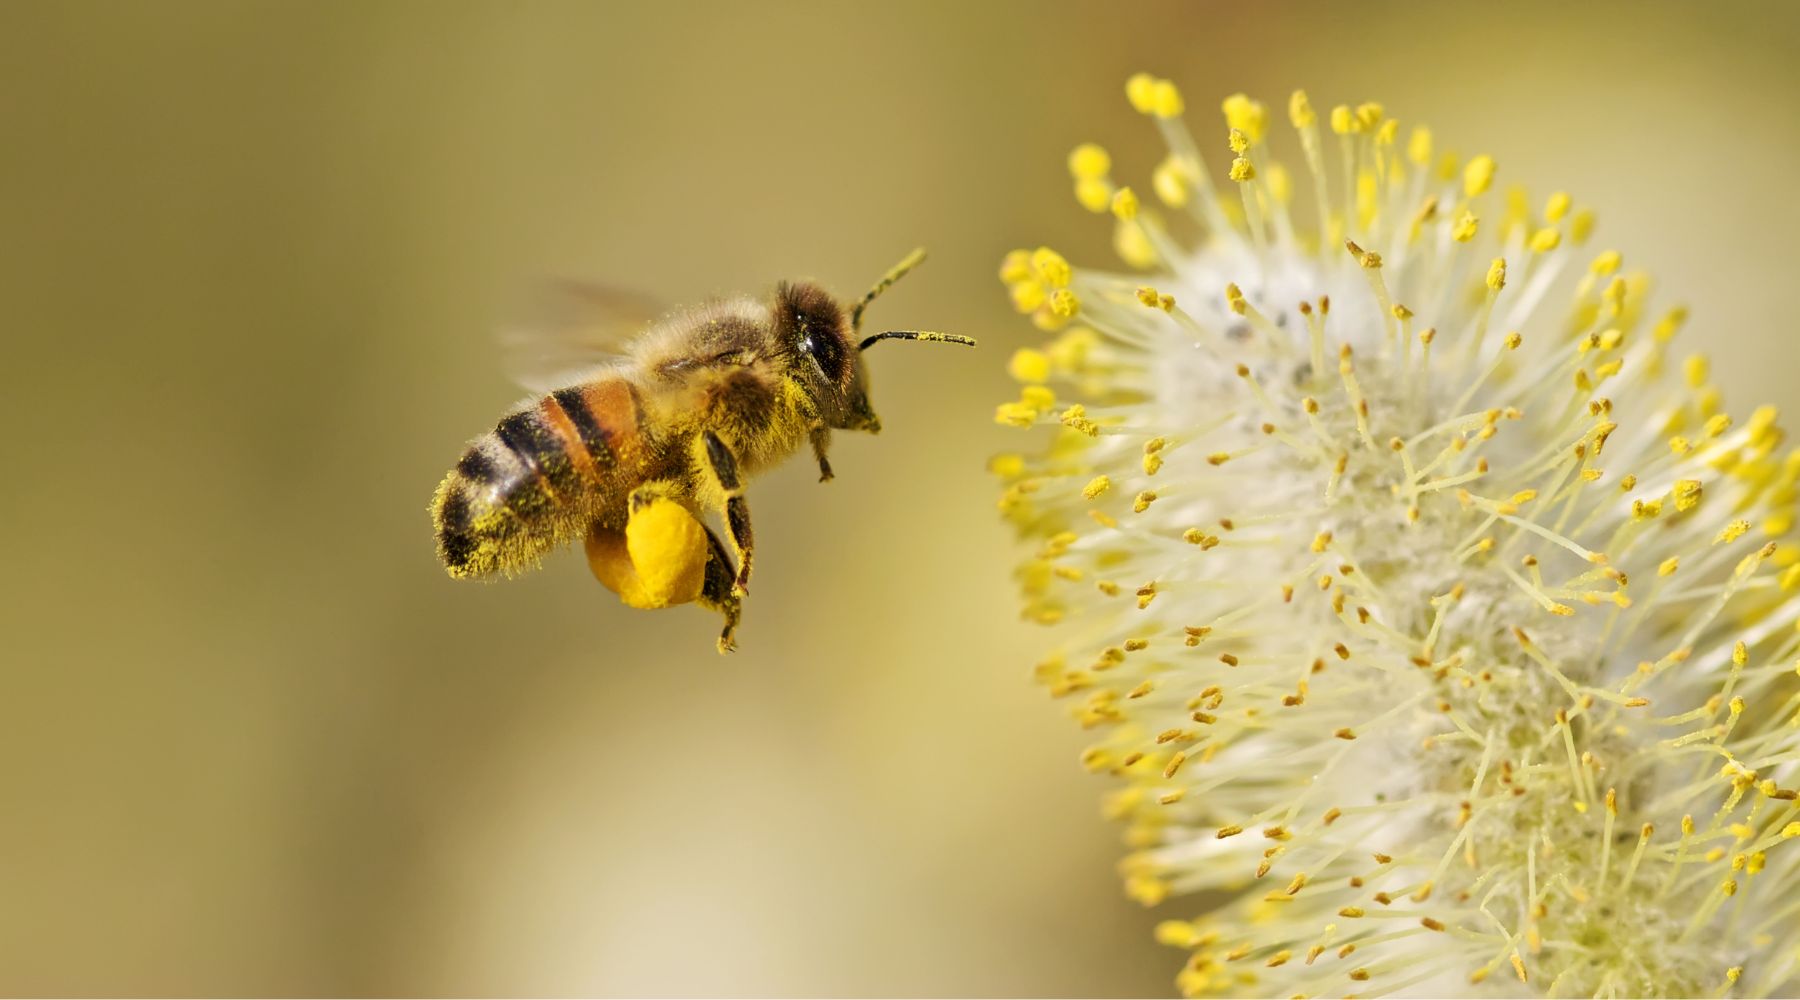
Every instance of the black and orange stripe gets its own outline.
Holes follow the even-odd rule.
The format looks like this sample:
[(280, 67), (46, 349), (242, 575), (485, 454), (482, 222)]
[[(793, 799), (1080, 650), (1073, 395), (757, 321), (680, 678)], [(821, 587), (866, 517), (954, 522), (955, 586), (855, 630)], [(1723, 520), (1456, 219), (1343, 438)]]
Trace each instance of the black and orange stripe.
[(642, 418), (641, 400), (635, 386), (620, 377), (558, 391), (500, 419), (494, 430), (473, 442), (440, 487), (432, 509), (442, 560), (453, 577), (515, 572), (534, 565), (545, 551), (582, 533), (596, 511), (610, 507), (623, 486), (622, 467), (635, 457)]

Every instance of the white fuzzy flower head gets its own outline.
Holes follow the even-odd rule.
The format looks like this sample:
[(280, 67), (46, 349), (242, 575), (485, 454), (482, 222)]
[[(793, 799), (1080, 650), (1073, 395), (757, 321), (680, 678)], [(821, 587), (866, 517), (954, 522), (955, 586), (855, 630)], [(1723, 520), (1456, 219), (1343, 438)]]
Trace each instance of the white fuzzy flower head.
[[(1082, 763), (1121, 780), (1106, 809), (1127, 824), (1126, 891), (1148, 905), (1195, 893), (1202, 917), (1163, 922), (1158, 938), (1191, 953), (1177, 980), (1186, 994), (1790, 995), (1800, 990), (1800, 633), (1800, 553), (1790, 541), (1800, 453), (1784, 451), (1772, 408), (1735, 420), (1723, 410), (1703, 359), (1669, 357), (1682, 310), (1652, 311), (1647, 279), (1623, 270), (1620, 253), (1584, 250), (1594, 220), (1560, 192), (1541, 202), (1494, 188), (1495, 160), (1441, 156), (1422, 127), (1403, 132), (1379, 104), (1336, 108), (1321, 118), (1298, 92), (1286, 111), (1299, 139), (1274, 135), (1263, 104), (1233, 95), (1204, 145), (1230, 155), (1229, 182), (1211, 180), (1173, 84), (1140, 75), (1127, 86), (1130, 102), (1158, 125), (1171, 152), (1153, 172), (1155, 202), (1113, 182), (1107, 152), (1083, 145), (1069, 159), (1080, 204), (1115, 217), (1116, 247), (1137, 275), (1075, 267), (1049, 248), (1010, 254), (1001, 271), (1016, 306), (1054, 336), (1011, 362), (1025, 389), (997, 418), (1031, 431), (1033, 452), (996, 457), (1004, 510), (1035, 548), (1019, 570), (1029, 618), (1051, 627), (1055, 646), (1037, 676), (1097, 737)], [(1299, 155), (1294, 174), (1276, 162), (1271, 144)]]

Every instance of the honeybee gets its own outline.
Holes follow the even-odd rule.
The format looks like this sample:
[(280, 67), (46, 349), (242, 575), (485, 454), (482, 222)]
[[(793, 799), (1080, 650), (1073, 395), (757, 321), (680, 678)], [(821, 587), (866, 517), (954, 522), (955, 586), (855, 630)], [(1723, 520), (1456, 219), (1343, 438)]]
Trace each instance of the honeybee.
[[(584, 535), (590, 570), (629, 607), (656, 608), (696, 601), (725, 620), (717, 644), (721, 653), (731, 651), (753, 565), (752, 523), (744, 491), (748, 480), (809, 443), (823, 482), (834, 477), (826, 454), (832, 430), (879, 431), (862, 353), (887, 338), (975, 345), (971, 338), (927, 331), (892, 330), (857, 339), (866, 307), (925, 258), (917, 249), (847, 308), (816, 283), (782, 282), (765, 301), (741, 295), (666, 313), (640, 297), (587, 285), (566, 284), (557, 316), (502, 334), (514, 377), (536, 394), (471, 443), (437, 490), (430, 507), (440, 560), (453, 579), (509, 577), (537, 567), (548, 551)], [(730, 547), (704, 521), (709, 513), (722, 519)]]

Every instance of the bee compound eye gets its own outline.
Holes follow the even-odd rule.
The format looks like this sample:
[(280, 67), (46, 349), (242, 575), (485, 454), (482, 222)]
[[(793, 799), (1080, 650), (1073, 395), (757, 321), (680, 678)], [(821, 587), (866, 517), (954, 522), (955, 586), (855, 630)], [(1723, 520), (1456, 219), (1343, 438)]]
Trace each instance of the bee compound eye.
[(844, 354), (840, 343), (836, 337), (829, 334), (823, 335), (810, 335), (803, 339), (801, 346), (815, 361), (826, 378), (834, 382), (841, 381), (843, 376)]

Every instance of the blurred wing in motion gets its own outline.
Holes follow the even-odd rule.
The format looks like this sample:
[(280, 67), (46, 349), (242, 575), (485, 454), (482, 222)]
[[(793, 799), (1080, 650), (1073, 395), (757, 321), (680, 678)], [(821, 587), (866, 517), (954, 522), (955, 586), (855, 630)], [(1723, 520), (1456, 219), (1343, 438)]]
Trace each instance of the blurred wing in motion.
[(584, 281), (554, 280), (529, 297), (515, 319), (498, 331), (505, 373), (521, 387), (540, 395), (591, 379), (596, 373), (621, 361), (631, 340), (668, 311), (662, 303), (642, 294)]

